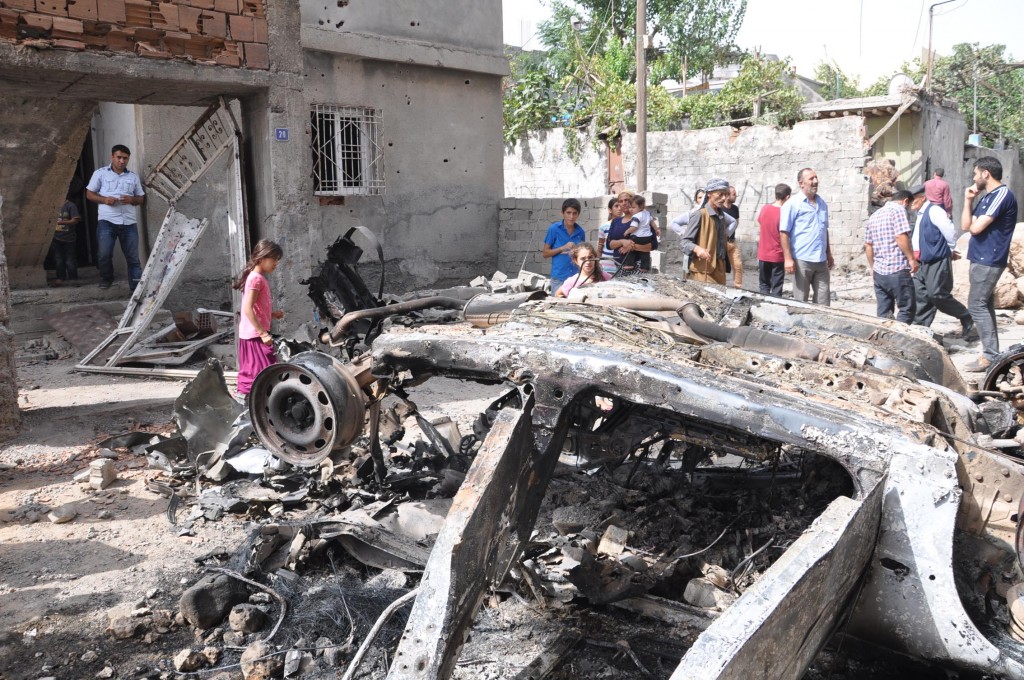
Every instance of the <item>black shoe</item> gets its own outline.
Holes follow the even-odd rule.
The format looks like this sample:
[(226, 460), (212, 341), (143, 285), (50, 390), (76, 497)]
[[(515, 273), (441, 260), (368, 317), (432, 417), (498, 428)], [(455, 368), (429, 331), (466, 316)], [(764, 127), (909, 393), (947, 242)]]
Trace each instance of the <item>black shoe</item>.
[(102, 281), (99, 285), (100, 290), (101, 289), (108, 289), (112, 287), (112, 282), (104, 281)]
[(978, 339), (979, 335), (972, 318), (967, 320), (962, 323), (962, 331), (960, 337), (965, 340), (974, 339)]

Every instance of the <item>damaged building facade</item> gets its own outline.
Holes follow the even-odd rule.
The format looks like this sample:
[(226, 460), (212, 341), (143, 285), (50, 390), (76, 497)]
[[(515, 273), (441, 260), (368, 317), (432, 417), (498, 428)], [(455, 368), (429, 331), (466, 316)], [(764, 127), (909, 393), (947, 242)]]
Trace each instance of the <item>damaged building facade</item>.
[[(367, 3), (267, 2), (263, 0), (190, 0), (172, 3), (152, 0), (62, 0), (54, 3), (6, 2), (0, 10), (0, 100), (4, 106), (7, 144), (0, 151), (5, 273), (14, 288), (42, 287), (55, 216), (73, 176), (85, 177), (109, 161), (109, 145), (123, 142), (133, 149), (131, 166), (144, 180), (209, 105), (228, 100), (241, 134), (239, 158), (227, 153), (174, 207), (188, 216), (212, 222), (168, 304), (230, 309), (227, 257), (227, 178), (236, 159), (243, 174), (248, 239), (271, 238), (282, 243), (286, 257), (273, 280), (275, 300), (290, 310), (289, 324), (313, 320), (301, 284), (330, 243), (350, 225), (366, 225), (389, 245), (385, 272), (391, 287), (410, 288), (463, 277), (467, 270), (494, 267), (498, 203), (502, 194), (501, 135), (501, 78), (508, 70), (501, 46), (500, 2), (397, 2), (383, 6)], [(139, 223), (143, 259), (154, 242), (169, 205), (151, 190)], [(93, 264), (95, 232), (82, 231), (84, 265)], [(13, 390), (13, 367), (0, 381)], [(8, 307), (7, 287), (0, 291), (0, 309)], [(114, 253), (115, 269), (124, 267), (119, 253)]]

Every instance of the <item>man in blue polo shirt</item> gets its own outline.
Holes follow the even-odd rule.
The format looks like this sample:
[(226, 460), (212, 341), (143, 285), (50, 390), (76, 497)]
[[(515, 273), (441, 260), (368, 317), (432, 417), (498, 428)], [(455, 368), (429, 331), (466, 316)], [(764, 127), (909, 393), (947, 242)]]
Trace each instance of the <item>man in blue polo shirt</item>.
[(780, 216), (780, 239), (783, 252), (785, 272), (794, 274), (794, 298), (806, 302), (812, 289), (814, 303), (829, 306), (830, 302), (830, 271), (834, 264), (828, 236), (829, 213), (827, 203), (817, 194), (818, 178), (813, 168), (803, 168), (798, 174), (798, 182), (801, 192), (795, 194), (782, 206)]
[[(1018, 207), (1015, 195), (1001, 182), (1003, 170), (1000, 162), (996, 157), (986, 156), (975, 161), (973, 175), (974, 184), (966, 189), (964, 206), (961, 217), (961, 228), (971, 234), (967, 257), (970, 262), (968, 309), (979, 332), (982, 344), (982, 352), (977, 361), (964, 367), (968, 372), (983, 372), (1000, 351), (995, 315), (994, 298), (995, 287), (1007, 264), (1011, 241), (1017, 220)], [(972, 212), (972, 202), (982, 192), (986, 192)]]
[(585, 241), (584, 229), (575, 223), (581, 211), (581, 203), (576, 199), (571, 198), (565, 200), (562, 205), (562, 220), (553, 223), (549, 226), (544, 241), (542, 253), (543, 257), (552, 259), (551, 268), (550, 283), (552, 296), (559, 289), (564, 281), (579, 272), (577, 266), (573, 263), (571, 253), (574, 246)]
[(131, 151), (125, 146), (118, 144), (111, 149), (111, 165), (95, 170), (87, 186), (86, 196), (88, 200), (98, 204), (97, 239), (97, 264), (101, 279), (100, 288), (110, 288), (114, 278), (112, 259), (115, 240), (119, 240), (126, 263), (130, 290), (134, 291), (143, 274), (138, 253), (138, 239), (136, 207), (143, 204), (145, 195), (139, 176), (127, 169)]

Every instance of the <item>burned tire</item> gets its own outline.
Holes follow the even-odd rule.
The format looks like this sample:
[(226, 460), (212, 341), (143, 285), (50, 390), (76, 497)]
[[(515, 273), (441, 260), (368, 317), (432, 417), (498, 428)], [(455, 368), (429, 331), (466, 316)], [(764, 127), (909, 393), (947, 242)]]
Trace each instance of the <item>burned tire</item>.
[(986, 371), (981, 387), (982, 391), (998, 391), (997, 385), (1010, 369), (1015, 366), (1020, 366), (1024, 369), (1024, 344), (1016, 344), (1000, 354), (993, 360)]

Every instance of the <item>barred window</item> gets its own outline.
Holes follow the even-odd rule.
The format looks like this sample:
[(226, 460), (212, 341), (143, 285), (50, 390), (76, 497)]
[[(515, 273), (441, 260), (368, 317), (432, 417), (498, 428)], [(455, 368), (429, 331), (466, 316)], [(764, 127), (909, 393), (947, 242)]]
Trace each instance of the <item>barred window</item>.
[(344, 107), (317, 104), (311, 109), (312, 150), (314, 194), (320, 196), (375, 195), (384, 194), (384, 179), (383, 156), (380, 141), (380, 112), (373, 109)]

